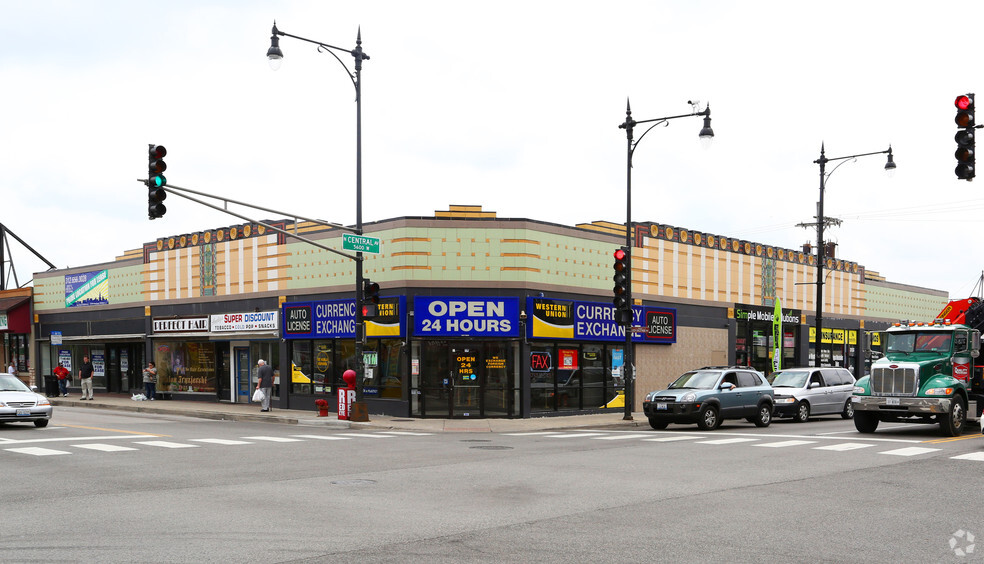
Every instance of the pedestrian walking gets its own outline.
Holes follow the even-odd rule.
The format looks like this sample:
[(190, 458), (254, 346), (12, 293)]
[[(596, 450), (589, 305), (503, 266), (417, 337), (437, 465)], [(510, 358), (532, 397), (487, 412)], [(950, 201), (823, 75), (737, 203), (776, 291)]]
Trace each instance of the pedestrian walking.
[(93, 366), (88, 356), (83, 356), (83, 363), (79, 371), (79, 376), (82, 389), (82, 395), (81, 400), (93, 400), (93, 389), (92, 378), (94, 370)]
[(156, 391), (157, 370), (154, 362), (150, 361), (143, 370), (143, 380), (145, 387), (145, 394), (148, 400), (155, 400)]
[(270, 402), (272, 395), (272, 391), (274, 380), (274, 373), (272, 367), (267, 364), (264, 359), (259, 359), (257, 363), (258, 368), (257, 371), (258, 376), (257, 389), (262, 390), (263, 394), (263, 398), (261, 402), (261, 412), (270, 412)]
[(68, 386), (70, 371), (62, 364), (60, 364), (53, 369), (53, 373), (57, 378), (60, 391), (62, 397), (68, 397)]
[(17, 373), (16, 368), (13, 362), (11, 361), (8, 366), (7, 371), (7, 373), (11, 374), (15, 374)]

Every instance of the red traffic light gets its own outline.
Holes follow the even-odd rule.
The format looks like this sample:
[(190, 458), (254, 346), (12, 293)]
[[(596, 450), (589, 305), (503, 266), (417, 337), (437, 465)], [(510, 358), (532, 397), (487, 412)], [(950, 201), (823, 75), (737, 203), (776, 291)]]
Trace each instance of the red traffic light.
[(621, 248), (614, 251), (614, 258), (618, 261), (622, 261), (624, 260), (626, 256), (626, 252), (622, 249)]
[(149, 148), (149, 156), (153, 159), (159, 159), (165, 157), (167, 154), (167, 149), (163, 146), (158, 145), (154, 145)]
[(967, 95), (961, 95), (956, 98), (954, 103), (957, 108), (961, 110), (965, 110), (973, 105), (973, 100)]

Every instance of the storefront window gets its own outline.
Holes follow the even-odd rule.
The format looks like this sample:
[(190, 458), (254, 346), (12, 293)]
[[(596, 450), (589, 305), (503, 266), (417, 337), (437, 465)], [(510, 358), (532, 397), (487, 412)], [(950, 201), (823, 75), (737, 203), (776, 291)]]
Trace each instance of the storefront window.
[(313, 367), (311, 345), (311, 341), (297, 341), (292, 343), (292, 349), (291, 353), (292, 361), (292, 366), (291, 393), (304, 394), (312, 394), (313, 374), (312, 366)]
[(13, 364), (18, 372), (26, 372), (29, 368), (29, 357), (28, 336), (23, 334), (4, 333), (7, 357)]
[[(274, 377), (273, 398), (279, 398), (281, 381), (280, 376), (279, 347), (279, 342), (257, 342), (255, 341), (250, 343), (250, 354), (255, 364), (261, 358), (274, 369)], [(252, 368), (252, 387), (255, 387), (258, 380), (257, 366)]]
[[(208, 342), (156, 341), (154, 352), (154, 361), (158, 370), (157, 390), (163, 392), (216, 393), (215, 343)], [(93, 362), (97, 375), (99, 371), (95, 361), (103, 352), (93, 350)], [(93, 385), (99, 385), (97, 380)]]

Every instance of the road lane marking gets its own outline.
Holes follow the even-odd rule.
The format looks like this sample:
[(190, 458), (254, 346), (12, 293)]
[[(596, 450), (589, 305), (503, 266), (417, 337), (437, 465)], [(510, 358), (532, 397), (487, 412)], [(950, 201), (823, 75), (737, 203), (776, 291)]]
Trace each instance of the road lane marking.
[(874, 446), (875, 445), (860, 443), (843, 443), (839, 444), (831, 445), (819, 447), (812, 447), (816, 450), (845, 451), (855, 450)]
[(140, 444), (159, 447), (176, 449), (181, 448), (196, 448), (201, 445), (195, 445), (182, 443), (178, 443), (166, 441), (135, 441), (136, 444)]
[(816, 443), (815, 441), (797, 440), (788, 440), (785, 441), (752, 445), (758, 447), (781, 448), (793, 446), (797, 446)]
[(20, 447), (22, 448), (3, 449), (11, 452), (40, 456), (71, 454), (70, 452), (44, 448), (40, 447)]
[(972, 453), (968, 453), (952, 457), (950, 458), (954, 459), (967, 460), (984, 461), (984, 452), (976, 452)]
[(393, 438), (392, 436), (375, 434), (359, 433), (346, 433), (345, 436), (348, 437), (376, 438)]
[(164, 435), (152, 433), (122, 430), (110, 428), (104, 428), (87, 426), (71, 425), (61, 425), (61, 427), (80, 429), (104, 431), (105, 432), (112, 432), (126, 434), (147, 436), (156, 437), (167, 437), (170, 435)]
[(386, 431), (380, 433), (388, 435), (409, 436), (430, 436), (434, 433), (417, 432), (393, 431)]
[[(79, 441), (102, 440), (131, 440), (135, 437), (131, 436), (112, 435), (112, 436), (73, 437), (44, 438), (36, 439), (31, 439), (13, 440), (8, 443), (3, 443), (3, 445), (14, 444), (40, 443), (51, 442), (64, 442)], [(152, 437), (160, 435), (148, 435)]]
[(508, 436), (528, 436), (549, 435), (555, 432), (545, 431), (536, 431), (534, 432), (525, 432), (507, 433), (503, 433), (503, 435)]
[(668, 436), (656, 438), (651, 438), (643, 439), (644, 441), (657, 442), (670, 442), (688, 440), (693, 440), (697, 439), (704, 438), (703, 436), (685, 436), (676, 435), (672, 436)]
[(598, 440), (612, 440), (635, 439), (642, 438), (652, 436), (648, 433), (644, 434), (637, 434), (617, 435), (594, 437), (591, 439)]
[(313, 435), (291, 435), (295, 437), (307, 439), (330, 440), (349, 440), (351, 437), (343, 436), (335, 436)]
[(970, 435), (965, 435), (954, 437), (950, 437), (928, 440), (922, 442), (926, 443), (935, 444), (951, 442), (972, 439), (979, 439), (983, 436), (979, 434), (972, 434)]
[(205, 438), (203, 439), (191, 439), (189, 440), (200, 442), (212, 444), (225, 445), (240, 445), (253, 444), (247, 441), (231, 440), (223, 439)]
[(731, 438), (729, 439), (721, 439), (705, 441), (698, 441), (697, 445), (698, 444), (721, 445), (734, 444), (755, 441), (759, 440), (755, 438)]
[(912, 456), (940, 451), (942, 449), (935, 449), (919, 447), (908, 447), (906, 448), (880, 452), (879, 454), (902, 456)]
[(92, 444), (82, 444), (70, 445), (74, 447), (95, 450), (103, 452), (111, 452), (132, 451), (139, 450), (135, 448), (101, 443), (94, 443)]
[(569, 434), (555, 434), (549, 435), (549, 438), (563, 438), (586, 437), (590, 437), (599, 436), (603, 433), (571, 433)]
[(250, 440), (255, 440), (275, 442), (303, 442), (303, 440), (299, 438), (282, 437), (270, 436), (249, 436), (247, 437), (242, 437), (243, 439)]

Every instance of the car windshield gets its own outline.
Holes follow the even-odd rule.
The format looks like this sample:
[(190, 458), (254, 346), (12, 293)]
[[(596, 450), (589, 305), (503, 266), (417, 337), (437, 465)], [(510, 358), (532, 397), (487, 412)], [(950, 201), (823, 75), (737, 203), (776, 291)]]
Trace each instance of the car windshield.
[(805, 384), (809, 376), (809, 371), (782, 371), (774, 375), (772, 382), (772, 387), (785, 387), (802, 388)]
[(30, 392), (32, 391), (19, 379), (13, 375), (5, 374), (0, 374), (0, 391), (7, 391)]
[(670, 384), (669, 389), (682, 389), (686, 388), (695, 389), (712, 389), (720, 376), (720, 371), (692, 371), (681, 375), (677, 380)]
[(908, 353), (917, 352), (949, 352), (951, 344), (951, 334), (947, 333), (933, 332), (918, 333), (912, 332), (910, 333), (887, 333), (887, 352), (894, 352)]

